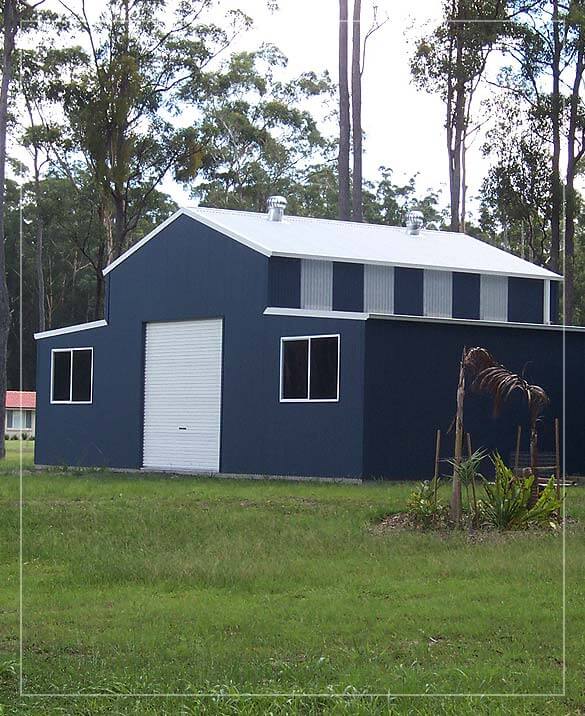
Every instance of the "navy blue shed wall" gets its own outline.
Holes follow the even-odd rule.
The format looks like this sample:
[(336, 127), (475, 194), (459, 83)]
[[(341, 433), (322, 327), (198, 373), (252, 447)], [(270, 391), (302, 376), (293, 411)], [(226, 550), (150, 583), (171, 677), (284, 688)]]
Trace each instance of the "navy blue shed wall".
[[(477, 345), (487, 347), (499, 361), (512, 370), (525, 373), (529, 380), (544, 387), (551, 400), (541, 431), (541, 449), (554, 450), (553, 419), (563, 417), (563, 345), (561, 331), (386, 320), (369, 320), (366, 331), (366, 384), (364, 430), (364, 476), (400, 479), (429, 479), (433, 471), (435, 431), (440, 428), (443, 435), (442, 458), (451, 457), (453, 450), (453, 433), (447, 434), (454, 416), (459, 361), (463, 347)], [(514, 448), (516, 426), (522, 423), (524, 431), (523, 450), (528, 450), (526, 405), (517, 397), (504, 407), (499, 417), (494, 417), (491, 400), (486, 396), (468, 393), (465, 405), (465, 429), (472, 434), (473, 446), (499, 450), (507, 461)], [(585, 473), (585, 422), (581, 416), (585, 399), (585, 335), (567, 334), (567, 471), (574, 473)]]
[(479, 320), (480, 316), (480, 275), (476, 274), (459, 272), (453, 272), (452, 277), (453, 284), (452, 289), (452, 315), (454, 318)]
[[(220, 469), (225, 472), (359, 476), (362, 469), (363, 429), (363, 373), (364, 322), (323, 319), (305, 319), (262, 315), (268, 299), (268, 258), (189, 218), (180, 217), (109, 274), (109, 326), (38, 340), (37, 411), (37, 438), (34, 457), (37, 463), (134, 468), (141, 467), (143, 411), (144, 324), (150, 321), (173, 321), (215, 317), (224, 318), (224, 355), (221, 454)], [(279, 404), (279, 372), (280, 336), (339, 332), (341, 338), (340, 403)], [(94, 388), (92, 405), (50, 405), (50, 348), (94, 346)]]
[(400, 267), (395, 267), (394, 272), (394, 313), (404, 315), (423, 315), (424, 291), (424, 274), (423, 269)]
[(301, 299), (301, 263), (300, 259), (281, 257), (271, 257), (269, 260), (268, 305), (278, 307), (299, 308)]
[(508, 282), (508, 320), (511, 322), (519, 322), (540, 324), (544, 322), (544, 315), (543, 311), (544, 299), (544, 281), (533, 279), (514, 277), (509, 277)]
[(333, 287), (332, 306), (333, 310), (359, 312), (363, 311), (364, 278), (364, 264), (340, 262), (333, 262)]
[(559, 296), (560, 290), (562, 286), (558, 281), (550, 281), (550, 320), (552, 324), (557, 324), (559, 321)]

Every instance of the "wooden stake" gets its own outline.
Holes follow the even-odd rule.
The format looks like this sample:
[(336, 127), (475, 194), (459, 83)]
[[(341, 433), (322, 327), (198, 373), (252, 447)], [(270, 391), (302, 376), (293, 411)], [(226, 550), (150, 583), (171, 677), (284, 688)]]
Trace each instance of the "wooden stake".
[(561, 492), (560, 487), (561, 478), (560, 455), (560, 440), (559, 419), (555, 417), (555, 443), (556, 461), (555, 465), (556, 489), (556, 493), (557, 499), (561, 500), (560, 499)]
[[(472, 475), (471, 481), (473, 504), (474, 513), (473, 516), (473, 524), (477, 523), (478, 517), (478, 505), (477, 501), (475, 481), (475, 477)], [(471, 457), (473, 453), (472, 450), (472, 446), (471, 437), (470, 433), (467, 433), (467, 446), (469, 457)]]
[(434, 501), (436, 507), (437, 499), (437, 485), (439, 473), (440, 450), (441, 438), (441, 430), (437, 428), (436, 435), (435, 462), (434, 469)]
[(514, 470), (516, 474), (518, 474), (519, 466), (519, 457), (521, 440), (521, 436), (522, 430), (521, 425), (518, 425), (517, 428), (516, 446), (515, 459)]

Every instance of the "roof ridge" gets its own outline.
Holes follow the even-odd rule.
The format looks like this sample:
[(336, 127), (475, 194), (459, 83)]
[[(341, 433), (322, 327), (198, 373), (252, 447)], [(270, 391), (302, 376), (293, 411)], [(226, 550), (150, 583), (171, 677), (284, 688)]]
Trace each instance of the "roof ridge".
[[(385, 229), (404, 230), (406, 233), (406, 227), (398, 225), (390, 224), (349, 221), (331, 218), (303, 216), (289, 214), (285, 214), (282, 223), (291, 222), (314, 222), (334, 224), (348, 228), (361, 229), (365, 228), (378, 230)], [(185, 206), (185, 208), (195, 212), (201, 211), (219, 213), (227, 213), (234, 215), (262, 217), (267, 215), (263, 212), (259, 212), (242, 209), (229, 209), (217, 207)], [(466, 237), (476, 240), (480, 240), (461, 232), (444, 231), (433, 229), (427, 229), (423, 228), (422, 231), (433, 235)]]

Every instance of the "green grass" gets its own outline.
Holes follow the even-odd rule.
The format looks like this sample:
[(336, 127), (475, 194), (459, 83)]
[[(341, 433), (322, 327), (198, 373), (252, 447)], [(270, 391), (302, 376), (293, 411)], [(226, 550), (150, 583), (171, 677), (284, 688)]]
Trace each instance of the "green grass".
[[(177, 478), (96, 471), (32, 471), (32, 444), (24, 443), (24, 690), (30, 693), (216, 693), (216, 697), (18, 697), (18, 442), (10, 442), (0, 480), (0, 702), (0, 714), (351, 714), (554, 714), (583, 713), (585, 670), (585, 590), (583, 584), (585, 533), (585, 489), (570, 490), (567, 511), (579, 520), (567, 530), (567, 695), (563, 697), (503, 698), (371, 697), (307, 697), (301, 693), (554, 693), (562, 691), (562, 537), (554, 534), (489, 535), (479, 544), (460, 534), (445, 536), (397, 531), (379, 536), (370, 526), (382, 513), (402, 510), (411, 484), (346, 485)], [(240, 697), (247, 693), (297, 693), (295, 697)]]

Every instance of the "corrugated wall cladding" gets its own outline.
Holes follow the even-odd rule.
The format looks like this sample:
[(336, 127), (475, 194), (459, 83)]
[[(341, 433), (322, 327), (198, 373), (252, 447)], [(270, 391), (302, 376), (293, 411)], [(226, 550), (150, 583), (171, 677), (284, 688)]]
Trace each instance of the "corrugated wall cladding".
[(301, 259), (301, 308), (306, 309), (332, 310), (333, 286), (333, 263), (329, 261), (311, 260)]
[(394, 314), (394, 268), (390, 266), (368, 265), (364, 265), (364, 311), (369, 312)]
[(452, 272), (433, 270), (424, 270), (424, 315), (434, 317), (451, 317), (452, 311), (452, 297), (453, 293), (452, 288)]
[(488, 275), (482, 275), (480, 285), (480, 319), (492, 321), (508, 321), (508, 278), (504, 276)]

